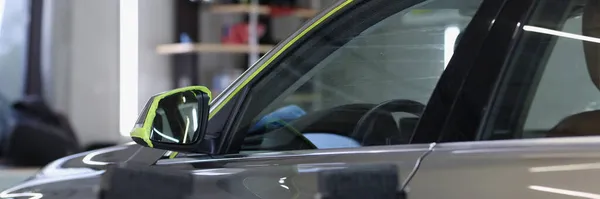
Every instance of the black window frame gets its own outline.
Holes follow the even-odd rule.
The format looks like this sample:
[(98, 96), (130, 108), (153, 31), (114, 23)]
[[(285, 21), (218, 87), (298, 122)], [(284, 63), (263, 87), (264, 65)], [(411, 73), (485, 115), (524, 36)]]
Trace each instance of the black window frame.
[[(497, 39), (511, 33), (506, 31), (498, 31), (499, 27), (497, 21), (504, 21), (502, 12), (505, 12), (509, 1), (515, 2), (515, 0), (485, 0), (466, 29), (457, 44), (454, 54), (439, 81), (420, 121), (416, 132), (411, 140), (411, 144), (440, 142), (446, 142), (453, 141), (447, 137), (455, 137), (466, 130), (476, 134), (476, 130), (472, 127), (477, 127), (481, 121), (477, 120), (473, 121), (468, 116), (473, 108), (478, 111), (484, 110), (483, 104), (487, 102), (487, 89), (478, 90), (477, 87), (488, 88), (494, 83), (486, 79), (495, 74), (481, 69), (482, 65), (494, 65), (493, 58), (501, 48), (497, 48)], [(486, 78), (478, 78), (479, 73), (487, 73)]]
[[(498, 79), (494, 87), (494, 91), (490, 97), (489, 104), (490, 110), (486, 114), (477, 136), (474, 141), (518, 139), (523, 139), (523, 127), (534, 96), (537, 91), (538, 85), (545, 69), (549, 54), (553, 51), (558, 38), (554, 35), (538, 34), (528, 34), (523, 30), (523, 26), (528, 25), (533, 25), (529, 22), (534, 22), (534, 26), (546, 28), (554, 30), (560, 30), (564, 25), (565, 21), (568, 17), (566, 12), (560, 15), (550, 10), (545, 9), (540, 11), (540, 6), (552, 6), (561, 9), (569, 9), (569, 4), (579, 0), (529, 0), (530, 2), (527, 12), (523, 14), (518, 27), (511, 42), (511, 48), (503, 63), (502, 73), (498, 75)], [(519, 59), (518, 52), (527, 52), (532, 54), (527, 60)], [(510, 83), (514, 83), (516, 79), (519, 89), (514, 89), (508, 88)], [(519, 73), (513, 72), (515, 65), (522, 66)], [(492, 138), (482, 136), (487, 135), (492, 136), (492, 131), (501, 132)], [(506, 95), (511, 92), (514, 94)]]
[(517, 43), (515, 40), (519, 34), (523, 26), (523, 22), (528, 16), (536, 0), (507, 0), (504, 4), (501, 11), (495, 19), (491, 27), (490, 32), (482, 45), (481, 52), (474, 62), (469, 74), (466, 78), (460, 94), (452, 108), (451, 113), (444, 125), (442, 134), (436, 142), (463, 142), (476, 141), (482, 125), (487, 123), (486, 119), (493, 99), (504, 74), (507, 62)]

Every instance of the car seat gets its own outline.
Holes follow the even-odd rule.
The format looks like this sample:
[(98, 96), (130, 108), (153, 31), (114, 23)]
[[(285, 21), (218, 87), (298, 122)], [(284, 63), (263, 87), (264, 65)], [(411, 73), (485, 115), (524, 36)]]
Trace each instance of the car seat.
[[(600, 134), (600, 110), (596, 110), (592, 111), (588, 111), (572, 115), (565, 118), (561, 121), (546, 134), (547, 137), (561, 137), (584, 136), (596, 135)], [(600, 37), (600, 2), (596, 1), (588, 1), (583, 10), (582, 29), (583, 35), (598, 38)], [(600, 48), (599, 44), (591, 42), (582, 41), (587, 69), (592, 82), (600, 92)]]
[(81, 152), (81, 148), (76, 135), (71, 126), (69, 121), (65, 116), (50, 109), (40, 96), (28, 96), (13, 104), (11, 111), (11, 121), (8, 135), (2, 147), (4, 152), (3, 157), (11, 164), (21, 166), (43, 166), (59, 158), (76, 153)]

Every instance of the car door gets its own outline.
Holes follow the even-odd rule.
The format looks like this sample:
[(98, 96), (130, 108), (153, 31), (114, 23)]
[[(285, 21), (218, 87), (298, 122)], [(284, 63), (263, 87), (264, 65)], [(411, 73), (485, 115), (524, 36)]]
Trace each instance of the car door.
[[(486, 78), (467, 78), (464, 88), (464, 97), (457, 100), (440, 141), (431, 154), (426, 159), (411, 184), (417, 187), (410, 193), (419, 198), (600, 198), (595, 179), (599, 177), (600, 143), (597, 118), (600, 95), (597, 82), (598, 72), (597, 49), (600, 35), (596, 29), (600, 23), (600, 7), (597, 0), (534, 0), (530, 1), (509, 1), (498, 18), (504, 21), (492, 28), (490, 40), (482, 50), (492, 52), (472, 70)], [(428, 189), (420, 189), (418, 185), (428, 184)]]
[[(223, 155), (213, 156), (182, 154), (173, 159), (161, 160), (156, 165), (170, 167), (191, 168), (198, 181), (196, 192), (199, 196), (242, 198), (314, 198), (317, 191), (317, 172), (327, 169), (338, 169), (361, 163), (392, 163), (398, 165), (401, 183), (408, 180), (417, 162), (432, 149), (430, 143), (435, 141), (466, 76), (489, 30), (489, 25), (504, 2), (497, 0), (413, 0), (391, 1), (387, 0), (353, 1), (341, 1), (301, 30), (283, 45), (266, 56), (220, 96), (213, 105), (211, 126), (222, 111), (228, 113), (223, 128), (208, 129), (210, 137), (213, 131), (225, 146)], [(418, 136), (418, 142), (410, 143), (414, 136), (423, 132), (428, 136)], [(463, 31), (460, 44), (455, 43)], [(392, 106), (380, 106), (392, 102)]]

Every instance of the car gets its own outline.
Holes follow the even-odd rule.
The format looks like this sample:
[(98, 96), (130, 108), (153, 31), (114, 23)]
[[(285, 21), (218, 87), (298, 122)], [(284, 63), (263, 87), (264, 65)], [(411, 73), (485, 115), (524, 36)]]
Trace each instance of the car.
[(600, 7), (598, 1), (587, 0), (342, 0), (325, 10), (264, 56), (218, 96), (214, 97), (202, 86), (181, 88), (155, 95), (149, 101), (130, 135), (135, 142), (64, 157), (48, 165), (28, 180), (0, 193), (0, 198), (95, 198), (102, 176), (108, 166), (123, 162), (188, 172), (195, 178), (193, 194), (199, 198), (316, 198), (318, 171), (346, 168), (355, 164), (394, 163), (407, 198), (563, 198), (567, 197), (600, 198), (594, 179), (600, 176), (600, 136), (598, 102), (600, 98), (600, 62), (598, 58), (600, 38)]

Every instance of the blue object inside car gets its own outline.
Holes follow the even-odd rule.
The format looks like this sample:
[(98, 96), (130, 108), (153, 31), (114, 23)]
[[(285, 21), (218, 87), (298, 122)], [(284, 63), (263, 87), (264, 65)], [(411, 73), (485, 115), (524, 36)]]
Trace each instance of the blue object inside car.
[[(249, 134), (253, 134), (253, 133), (264, 129), (264, 130), (268, 131), (284, 127), (289, 123), (307, 114), (303, 109), (296, 105), (289, 105), (278, 109), (264, 116), (249, 130)], [(348, 148), (359, 147), (361, 146), (358, 142), (351, 138), (331, 133), (323, 132), (302, 132), (303, 136), (315, 145), (318, 149), (339, 148)]]

